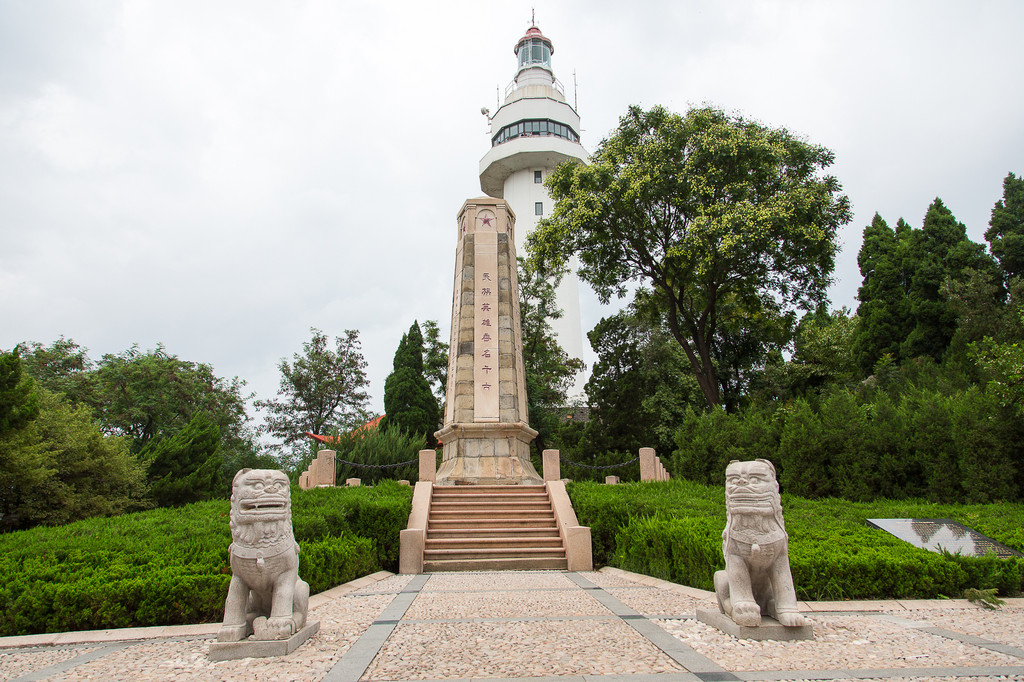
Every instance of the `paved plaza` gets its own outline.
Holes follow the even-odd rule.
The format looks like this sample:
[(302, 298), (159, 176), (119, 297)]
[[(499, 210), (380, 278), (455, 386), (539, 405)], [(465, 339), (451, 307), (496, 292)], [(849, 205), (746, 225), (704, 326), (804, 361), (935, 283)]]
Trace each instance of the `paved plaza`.
[(0, 680), (322, 680), (338, 682), (401, 680), (546, 679), (573, 682), (711, 680), (1024, 679), (1024, 599), (1009, 600), (1002, 609), (990, 612), (966, 601), (814, 602), (799, 605), (814, 627), (814, 641), (784, 642), (738, 641), (694, 619), (697, 608), (715, 608), (713, 594), (609, 568), (596, 572), (535, 571), (424, 574), (414, 576), (377, 573), (311, 598), (310, 619), (321, 621), (321, 631), (295, 652), (282, 658), (210, 662), (207, 653), (219, 624), (0, 638)]

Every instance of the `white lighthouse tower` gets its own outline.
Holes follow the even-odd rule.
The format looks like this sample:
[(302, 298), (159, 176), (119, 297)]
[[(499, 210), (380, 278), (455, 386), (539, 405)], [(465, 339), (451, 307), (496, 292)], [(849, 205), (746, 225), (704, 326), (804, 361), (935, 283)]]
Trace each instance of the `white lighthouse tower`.
[[(523, 255), (526, 236), (534, 230), (539, 220), (551, 213), (554, 203), (542, 183), (558, 164), (574, 159), (587, 164), (589, 156), (579, 142), (580, 118), (573, 106), (567, 102), (562, 84), (554, 78), (551, 63), (553, 45), (550, 39), (544, 36), (534, 23), (518, 41), (514, 49), (519, 64), (515, 77), (506, 89), (504, 102), (490, 119), (491, 148), (480, 161), (480, 181), (482, 190), (489, 196), (504, 199), (516, 215), (515, 242), (517, 254)], [(561, 347), (572, 357), (584, 358), (578, 279), (573, 268), (563, 279), (557, 291), (557, 303), (564, 313), (562, 318), (551, 322)], [(578, 377), (574, 393), (582, 393), (582, 377)]]

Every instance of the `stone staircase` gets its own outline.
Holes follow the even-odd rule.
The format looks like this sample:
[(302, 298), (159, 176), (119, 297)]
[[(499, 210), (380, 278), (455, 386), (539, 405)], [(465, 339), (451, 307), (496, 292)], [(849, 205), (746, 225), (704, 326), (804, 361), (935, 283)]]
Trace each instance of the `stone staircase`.
[(466, 486), (433, 486), (423, 552), (423, 572), (526, 569), (567, 569), (567, 554), (557, 526), (551, 501), (544, 486), (486, 485)]

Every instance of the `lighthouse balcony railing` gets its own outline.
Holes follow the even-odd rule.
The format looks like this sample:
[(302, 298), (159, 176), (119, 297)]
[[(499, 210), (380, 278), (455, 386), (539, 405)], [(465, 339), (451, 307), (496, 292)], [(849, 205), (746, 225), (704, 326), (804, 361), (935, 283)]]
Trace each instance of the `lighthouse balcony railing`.
[[(565, 93), (564, 85), (557, 79), (553, 79), (552, 86), (556, 91), (564, 97)], [(516, 88), (516, 82), (514, 79), (506, 86), (504, 94), (506, 101), (508, 98)]]

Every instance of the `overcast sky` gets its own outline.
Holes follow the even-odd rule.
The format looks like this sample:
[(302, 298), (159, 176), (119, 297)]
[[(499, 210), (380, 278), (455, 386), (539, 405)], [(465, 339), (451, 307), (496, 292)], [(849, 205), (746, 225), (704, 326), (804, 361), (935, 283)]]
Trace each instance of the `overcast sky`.
[[(276, 395), (279, 358), (298, 352), (312, 325), (334, 336), (349, 328), (360, 330), (375, 410), (383, 410), (383, 384), (401, 335), (414, 320), (439, 319), (447, 340), (458, 208), (466, 198), (479, 196), (478, 162), (490, 146), (481, 106), (496, 108), (496, 91), (511, 82), (516, 64), (512, 51), (536, 7), (537, 26), (555, 43), (554, 70), (572, 98), (575, 72), (583, 145), (591, 152), (631, 104), (676, 109), (708, 103), (787, 129), (836, 151), (835, 173), (852, 202), (855, 218), (843, 231), (831, 302), (855, 309), (861, 232), (877, 210), (892, 224), (901, 216), (918, 227), (930, 202), (939, 195), (979, 242), (1007, 172), (1024, 173), (1023, 3), (1014, 1), (687, 2), (510, 0), (505, 2), (182, 1), (158, 2), (0, 0), (0, 348), (70, 336), (93, 356), (161, 343), (184, 360), (211, 363), (219, 376), (244, 378), (261, 399)], [(584, 331), (606, 314), (591, 296), (584, 300)]]

